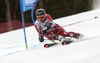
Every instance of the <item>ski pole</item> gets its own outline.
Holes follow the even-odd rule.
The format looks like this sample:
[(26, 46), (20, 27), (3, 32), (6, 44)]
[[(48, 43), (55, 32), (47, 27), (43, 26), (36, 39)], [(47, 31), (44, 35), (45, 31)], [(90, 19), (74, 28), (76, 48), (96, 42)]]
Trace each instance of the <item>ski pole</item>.
[[(50, 41), (54, 43), (57, 43), (53, 40), (50, 40)], [(49, 40), (49, 39), (43, 39), (45, 40)]]
[(51, 42), (56, 43), (54, 40), (50, 40)]
[[(70, 26), (76, 24), (87, 21), (89, 20), (98, 18), (98, 16), (88, 19), (76, 22), (66, 25), (62, 26), (63, 27)], [(53, 29), (47, 32), (49, 32), (60, 28), (62, 27), (58, 27), (58, 28)], [(49, 40), (54, 43), (56, 42), (53, 40)], [(47, 40), (49, 39), (45, 39), (43, 40)]]
[[(76, 22), (66, 25), (62, 26), (63, 27), (69, 26), (80, 23), (84, 22), (89, 20), (98, 18), (98, 16), (97, 16), (95, 17), (94, 17), (84, 20)], [(62, 27), (58, 27), (58, 28), (53, 29), (47, 32), (49, 32), (60, 28)]]

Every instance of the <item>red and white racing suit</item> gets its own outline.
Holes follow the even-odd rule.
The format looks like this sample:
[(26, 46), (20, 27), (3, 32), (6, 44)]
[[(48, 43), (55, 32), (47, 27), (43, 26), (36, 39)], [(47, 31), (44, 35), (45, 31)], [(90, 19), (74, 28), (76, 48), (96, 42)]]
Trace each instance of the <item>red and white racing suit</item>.
[[(59, 25), (54, 22), (53, 21), (50, 15), (48, 14), (46, 14), (45, 21), (42, 23), (38, 21), (40, 20), (36, 20), (35, 23), (35, 27), (37, 31), (39, 34), (40, 35), (42, 35), (42, 30), (44, 27), (44, 25), (48, 24), (46, 23), (50, 21), (52, 24), (50, 29), (48, 30), (49, 32), (46, 32), (48, 33), (44, 35), (45, 37), (51, 40), (56, 40), (56, 36), (59, 35), (61, 35), (65, 37), (72, 37), (76, 38), (76, 37), (78, 33), (72, 32), (67, 32)], [(54, 30), (51, 29), (55, 29), (56, 30)], [(52, 30), (51, 32), (50, 30), (51, 30)]]

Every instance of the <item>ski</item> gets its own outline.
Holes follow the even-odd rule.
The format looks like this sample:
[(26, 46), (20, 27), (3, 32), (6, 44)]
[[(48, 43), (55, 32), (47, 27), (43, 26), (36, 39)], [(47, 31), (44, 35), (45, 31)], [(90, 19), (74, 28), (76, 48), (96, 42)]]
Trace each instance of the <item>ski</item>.
[[(51, 47), (59, 43), (51, 43), (49, 44), (45, 44), (44, 47), (47, 48)], [(65, 45), (66, 45), (74, 41), (66, 41), (68, 42), (63, 42), (60, 44)]]
[(62, 45), (66, 45), (71, 43), (72, 42), (74, 41), (65, 41), (67, 42), (62, 42)]
[[(72, 43), (78, 43), (76, 42), (84, 41), (97, 38), (98, 37), (100, 37), (100, 36), (96, 36), (96, 37), (87, 38), (74, 41), (72, 40), (73, 41), (62, 42), (62, 45), (66, 45)], [(47, 48), (55, 45), (58, 44), (58, 42), (56, 43), (54, 40), (53, 43), (49, 44), (45, 44), (44, 47)]]
[(53, 43), (49, 44), (45, 44), (44, 47), (46, 48), (56, 45), (58, 43)]

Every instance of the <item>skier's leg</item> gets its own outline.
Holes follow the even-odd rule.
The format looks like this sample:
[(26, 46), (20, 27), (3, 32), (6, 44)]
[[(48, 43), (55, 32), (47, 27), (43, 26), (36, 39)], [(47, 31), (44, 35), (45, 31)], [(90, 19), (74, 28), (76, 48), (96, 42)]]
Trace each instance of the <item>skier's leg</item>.
[[(60, 42), (67, 42), (68, 45), (70, 42), (69, 41), (71, 41), (70, 39), (66, 39), (64, 36), (61, 35), (58, 35), (55, 33), (53, 31), (46, 34), (45, 37), (51, 40), (59, 40)], [(68, 42), (67, 41), (68, 41)]]
[(68, 44), (72, 42), (72, 40), (68, 39), (67, 40), (64, 36), (58, 35), (57, 34), (56, 39), (63, 43), (64, 42), (66, 42)]
[(66, 37), (70, 37), (79, 39), (81, 36), (81, 34), (73, 32), (66, 32), (60, 25), (56, 24), (55, 29), (56, 29), (55, 32), (56, 33), (59, 35), (65, 36)]
[(78, 33), (72, 32), (60, 31), (59, 35), (60, 34), (62, 34), (62, 36), (74, 38), (78, 39), (82, 37), (82, 35)]
[(48, 33), (44, 35), (45, 37), (51, 40), (55, 40), (57, 35), (57, 34), (52, 31), (48, 32)]

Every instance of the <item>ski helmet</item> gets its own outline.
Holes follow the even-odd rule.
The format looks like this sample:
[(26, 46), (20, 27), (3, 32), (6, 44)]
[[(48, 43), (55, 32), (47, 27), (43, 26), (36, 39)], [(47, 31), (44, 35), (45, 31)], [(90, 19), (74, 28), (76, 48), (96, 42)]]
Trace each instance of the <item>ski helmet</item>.
[(42, 9), (38, 9), (36, 12), (36, 16), (40, 16), (45, 15), (45, 11)]

